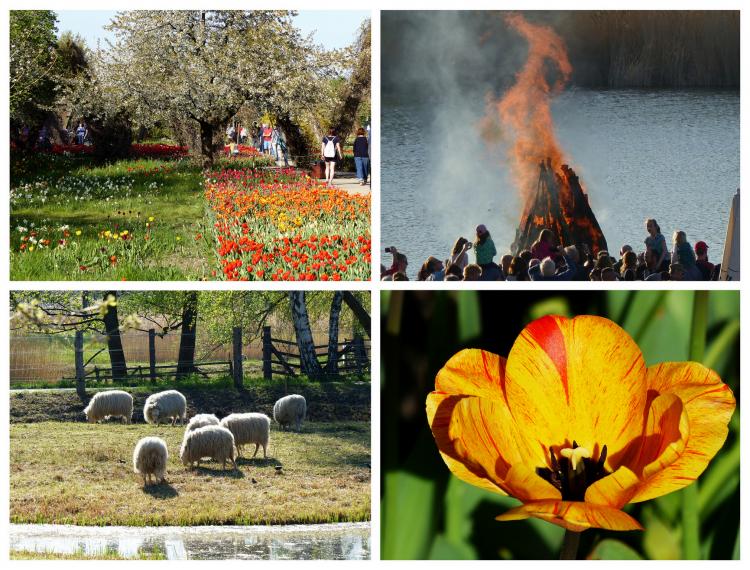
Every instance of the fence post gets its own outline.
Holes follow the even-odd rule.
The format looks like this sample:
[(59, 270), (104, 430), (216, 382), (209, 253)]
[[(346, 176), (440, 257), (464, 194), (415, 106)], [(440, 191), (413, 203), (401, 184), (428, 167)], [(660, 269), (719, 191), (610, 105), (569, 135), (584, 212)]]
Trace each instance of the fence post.
[(149, 351), (149, 359), (150, 379), (152, 383), (156, 383), (156, 363), (155, 340), (156, 334), (154, 329), (149, 329), (148, 333)]
[(356, 334), (353, 340), (353, 350), (357, 372), (358, 376), (362, 376), (363, 372), (363, 360), (366, 360), (366, 352), (363, 339), (359, 334)]
[(76, 331), (74, 340), (75, 360), (76, 390), (77, 393), (80, 398), (84, 398), (86, 394), (85, 391), (85, 374), (83, 348), (83, 331)]
[(97, 384), (100, 383), (100, 372), (98, 366), (99, 365), (95, 365), (95, 372), (96, 380)]
[(233, 330), (233, 379), (235, 387), (238, 391), (243, 391), (243, 378), (242, 355), (242, 331), (241, 327), (234, 327)]
[(271, 328), (270, 326), (264, 326), (262, 334), (262, 342), (263, 374), (264, 380), (272, 380), (272, 351)]

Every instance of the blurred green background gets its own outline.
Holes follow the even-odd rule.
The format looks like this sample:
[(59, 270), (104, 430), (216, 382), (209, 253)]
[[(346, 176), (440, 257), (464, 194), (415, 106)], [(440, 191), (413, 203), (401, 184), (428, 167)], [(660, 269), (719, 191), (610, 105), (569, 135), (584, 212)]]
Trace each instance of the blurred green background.
[[(466, 347), (481, 348), (507, 357), (514, 340), (528, 322), (548, 314), (571, 316), (587, 314), (606, 316), (621, 325), (641, 347), (647, 364), (690, 359), (695, 291), (504, 292), (496, 291), (383, 291), (381, 299), (381, 371), (381, 559), (555, 559), (559, 555), (564, 529), (537, 519), (500, 523), (493, 518), (519, 503), (514, 499), (484, 491), (454, 478), (441, 459), (425, 418), (425, 398), (434, 388), (435, 374), (454, 353)], [(737, 402), (727, 441), (698, 481), (686, 489), (654, 500), (624, 507), (647, 529), (643, 532), (615, 532), (591, 529), (582, 533), (579, 558), (612, 559), (739, 559), (740, 484), (739, 407), (739, 332), (740, 326), (739, 291), (712, 291), (698, 293), (709, 296), (705, 333), (704, 364), (717, 371), (734, 392)]]

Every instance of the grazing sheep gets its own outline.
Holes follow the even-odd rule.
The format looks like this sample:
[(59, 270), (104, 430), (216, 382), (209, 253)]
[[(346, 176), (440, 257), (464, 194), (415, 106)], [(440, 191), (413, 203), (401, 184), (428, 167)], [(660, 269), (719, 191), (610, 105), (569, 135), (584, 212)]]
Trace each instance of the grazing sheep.
[(120, 390), (111, 390), (96, 393), (89, 402), (84, 411), (89, 423), (95, 423), (103, 419), (111, 417), (122, 417), (127, 424), (131, 423), (133, 408), (133, 398), (131, 394)]
[(223, 427), (211, 425), (195, 429), (185, 433), (180, 451), (180, 457), (183, 464), (192, 468), (194, 462), (199, 466), (201, 459), (208, 458), (222, 462), (222, 469), (225, 468), (228, 459), (236, 470), (235, 455), (235, 447), (234, 438), (231, 431)]
[(242, 446), (246, 444), (255, 444), (256, 448), (253, 454), (254, 459), (260, 446), (263, 448), (263, 458), (267, 457), (266, 453), (270, 435), (270, 418), (264, 414), (258, 413), (235, 413), (227, 416), (221, 420), (221, 426), (230, 430), (233, 434), (238, 456), (240, 456)]
[(186, 432), (203, 427), (210, 425), (220, 425), (219, 419), (213, 414), (197, 414), (191, 418), (186, 427)]
[(300, 395), (293, 394), (284, 397), (278, 400), (274, 405), (273, 413), (274, 419), (283, 429), (294, 424), (298, 433), (301, 429), (301, 424), (305, 417), (306, 413), (306, 401), (304, 397)]
[(136, 445), (133, 454), (133, 460), (134, 472), (140, 474), (143, 478), (144, 487), (149, 483), (152, 476), (157, 484), (163, 482), (165, 479), (168, 457), (168, 451), (166, 443), (163, 439), (156, 437), (143, 437)]
[(159, 425), (163, 421), (167, 422), (171, 419), (173, 427), (179, 417), (180, 425), (183, 425), (186, 418), (187, 405), (185, 396), (175, 390), (168, 390), (150, 395), (147, 399), (144, 406), (144, 418), (147, 423)]

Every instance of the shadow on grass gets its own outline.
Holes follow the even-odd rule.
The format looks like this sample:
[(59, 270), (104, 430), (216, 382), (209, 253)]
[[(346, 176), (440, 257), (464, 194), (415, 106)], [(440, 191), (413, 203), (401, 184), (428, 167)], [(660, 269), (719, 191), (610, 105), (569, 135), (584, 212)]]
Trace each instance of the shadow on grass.
[(262, 468), (267, 467), (282, 468), (283, 466), (281, 462), (277, 459), (273, 458), (266, 458), (258, 457), (254, 458), (250, 457), (239, 457), (235, 460), (238, 466), (249, 466)]
[(223, 469), (218, 465), (215, 467), (206, 467), (200, 466), (194, 469), (193, 472), (200, 475), (208, 475), (214, 477), (221, 477), (239, 479), (246, 477), (240, 469), (232, 469), (231, 464), (228, 464), (228, 468)]
[(165, 481), (155, 485), (149, 485), (143, 488), (143, 492), (157, 499), (168, 499), (176, 497), (179, 495), (178, 491), (170, 484)]

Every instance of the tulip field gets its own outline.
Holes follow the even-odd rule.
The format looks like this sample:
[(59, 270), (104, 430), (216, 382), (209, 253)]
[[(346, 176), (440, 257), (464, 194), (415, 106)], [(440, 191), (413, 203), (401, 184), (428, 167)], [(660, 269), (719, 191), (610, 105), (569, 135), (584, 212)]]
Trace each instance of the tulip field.
[(364, 280), (370, 277), (370, 197), (361, 195), (352, 195), (335, 188), (329, 188), (291, 169), (269, 174), (253, 170), (226, 170), (208, 175), (206, 186), (206, 199), (212, 215), (216, 251), (221, 268), (219, 276), (229, 280)]
[(390, 290), (382, 293), (383, 336), (381, 556), (385, 559), (739, 559), (740, 476), (739, 405), (739, 293), (735, 291), (614, 291), (591, 293), (469, 291), (423, 293)]
[(205, 175), (182, 147), (160, 144), (133, 144), (130, 158), (111, 163), (96, 163), (89, 145), (56, 145), (49, 152), (28, 154), (11, 152), (11, 279), (18, 280), (338, 280), (370, 279), (370, 196), (352, 196), (340, 190), (324, 188), (298, 171), (269, 168), (270, 160), (251, 147), (239, 146), (239, 156), (218, 159), (215, 172)]

